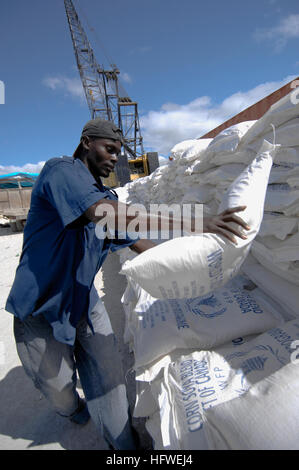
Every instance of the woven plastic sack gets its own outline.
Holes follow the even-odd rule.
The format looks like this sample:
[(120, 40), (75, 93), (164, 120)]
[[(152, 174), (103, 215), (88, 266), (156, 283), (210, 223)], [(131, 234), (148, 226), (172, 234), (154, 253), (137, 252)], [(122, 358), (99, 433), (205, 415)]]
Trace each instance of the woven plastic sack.
[[(237, 246), (224, 237), (214, 234), (207, 233), (174, 239), (161, 244), (144, 252), (131, 261), (127, 261), (122, 265), (121, 273), (125, 274), (156, 298), (193, 298), (197, 296), (206, 294), (222, 286), (237, 274), (250, 249), (251, 244), (258, 232), (263, 217), (265, 196), (276, 147), (265, 141), (258, 155), (230, 186), (224, 195), (218, 211), (220, 213), (226, 209), (246, 205), (246, 209), (242, 214), (242, 218), (252, 228), (246, 233), (247, 239), (238, 239)], [(231, 224), (236, 227), (235, 223)]]

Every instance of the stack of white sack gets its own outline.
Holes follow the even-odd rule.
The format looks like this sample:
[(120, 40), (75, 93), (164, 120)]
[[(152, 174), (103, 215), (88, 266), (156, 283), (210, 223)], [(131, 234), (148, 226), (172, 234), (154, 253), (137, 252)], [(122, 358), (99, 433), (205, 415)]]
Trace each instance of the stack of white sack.
[[(127, 184), (122, 188), (117, 188), (120, 201), (128, 203), (143, 203), (147, 208), (151, 204), (162, 204), (181, 203), (186, 189), (186, 183), (190, 187), (191, 178), (186, 178), (186, 170), (196, 162), (200, 160), (201, 156), (211, 141), (213, 139), (205, 139), (197, 140), (195, 139), (182, 142), (173, 148), (173, 160), (164, 166), (157, 168), (151, 175), (136, 180)], [(193, 187), (198, 186), (194, 177)]]
[(299, 318), (299, 293), (298, 286), (294, 283), (286, 280), (268, 269), (260, 263), (250, 254), (249, 254), (242, 267), (242, 272), (257, 285), (264, 292), (270, 296), (273, 300), (279, 304), (284, 313), (284, 317), (288, 320), (290, 319)]
[[(241, 361), (246, 344), (257, 335), (272, 327), (281, 329), (281, 339), (288, 337), (298, 341), (299, 294), (297, 286), (299, 278), (298, 244), (299, 204), (299, 132), (295, 131), (299, 109), (287, 96), (270, 108), (263, 118), (227, 129), (209, 143), (205, 150), (200, 149), (196, 158), (191, 146), (198, 141), (187, 141), (177, 145), (172, 151), (174, 160), (146, 178), (126, 185), (123, 202), (139, 202), (147, 206), (151, 203), (169, 203), (203, 202), (206, 215), (219, 213), (219, 204), (230, 185), (255, 158), (264, 139), (274, 142), (272, 123), (275, 127), (275, 143), (281, 145), (275, 156), (275, 161), (270, 174), (261, 218), (262, 222), (249, 242), (241, 260), (230, 273), (229, 277), (236, 275), (243, 261), (242, 272), (259, 287), (253, 291), (241, 290), (240, 299), (249, 294), (257, 302), (256, 294), (263, 296), (270, 308), (262, 302), (263, 317), (255, 316), (249, 328), (245, 315), (239, 315), (239, 323), (234, 308), (214, 317), (212, 312), (222, 311), (224, 299), (230, 299), (226, 280), (220, 276), (221, 282), (209, 293), (191, 289), (191, 299), (176, 299), (177, 289), (160, 300), (142, 290), (137, 279), (128, 275), (128, 286), (123, 298), (126, 315), (125, 339), (134, 351), (137, 389), (135, 416), (148, 416), (147, 427), (155, 442), (156, 448), (184, 449), (219, 448), (273, 448), (289, 448), (295, 448), (291, 433), (299, 435), (293, 417), (298, 415), (298, 396), (295, 392), (299, 379), (294, 366), (284, 359), (284, 368), (261, 368), (262, 378), (252, 381), (241, 398), (230, 392), (222, 398), (217, 395), (216, 406), (208, 410), (196, 408), (200, 401), (184, 410), (184, 402), (169, 384), (179, 380), (171, 378), (184, 356), (205, 354), (211, 367), (219, 349), (229, 344), (237, 352), (239, 341), (246, 341), (242, 347), (238, 375), (234, 364), (229, 373), (229, 380), (236, 381), (233, 377), (245, 375), (248, 380), (252, 374), (247, 375), (248, 365)], [(187, 419), (194, 415), (200, 414), (205, 433), (188, 432)], [(259, 345), (276, 354), (279, 363), (282, 352), (263, 335)], [(137, 257), (128, 249), (118, 251), (122, 266), (129, 260)], [(216, 258), (211, 266), (214, 273), (221, 264)], [(231, 336), (223, 319), (230, 317)], [(190, 296), (183, 279), (179, 288)], [(248, 194), (253, 201), (257, 191), (249, 190)], [(214, 322), (212, 335), (205, 326)], [(291, 403), (289, 407), (281, 405), (280, 400)], [(227, 436), (224, 423), (228, 419), (229, 424)], [(139, 270), (148, 271), (147, 265), (141, 265)], [(258, 411), (249, 416), (254, 405)], [(197, 303), (196, 314), (190, 308)], [(234, 412), (240, 419), (236, 426)], [(235, 336), (244, 338), (231, 342)], [(239, 276), (230, 282), (240, 282)], [(283, 418), (285, 426), (278, 425)], [(269, 321), (274, 321), (273, 325), (265, 325)], [(266, 366), (271, 363), (267, 355)], [(185, 412), (185, 422), (180, 414)], [(164, 256), (163, 250), (160, 254), (161, 261)], [(170, 259), (178, 255), (172, 252)], [(181, 424), (181, 432), (175, 427)], [(163, 244), (178, 242), (174, 240)], [(293, 323), (284, 323), (293, 319)]]
[[(270, 176), (266, 195), (264, 219), (259, 234), (254, 241), (251, 248), (252, 255), (270, 272), (291, 283), (299, 285), (299, 235), (298, 231), (299, 217), (299, 105), (292, 102), (290, 94), (271, 107), (269, 111), (249, 129), (243, 137), (238, 149), (221, 169), (238, 164), (239, 160), (237, 154), (249, 155), (251, 151), (257, 151), (263, 139), (270, 139), (273, 132), (272, 123), (275, 127), (275, 142), (281, 146), (275, 157), (275, 161)], [(217, 185), (216, 200), (220, 202), (227, 183), (225, 178)], [(200, 165), (208, 163), (204, 160), (197, 165), (197, 171), (200, 171)]]
[[(172, 239), (144, 252), (132, 260), (128, 260), (123, 264), (121, 272), (129, 277), (132, 281), (136, 282), (154, 297), (175, 299), (182, 298), (192, 298), (207, 294), (224, 285), (238, 272), (248, 253), (252, 242), (259, 230), (263, 217), (264, 201), (274, 156), (277, 150), (275, 146), (264, 140), (261, 148), (253, 160), (238, 176), (223, 195), (218, 209), (219, 213), (231, 208), (242, 206), (247, 206), (242, 213), (243, 220), (251, 227), (246, 233), (247, 237), (243, 239), (239, 238), (237, 246), (225, 237), (217, 234), (205, 233)], [(237, 227), (236, 223), (230, 222), (231, 226)]]
[[(158, 170), (147, 178), (143, 178), (138, 182), (129, 184), (127, 202), (131, 202), (131, 197), (134, 186), (143, 188), (135, 192), (137, 198), (132, 201), (144, 203), (145, 199), (156, 203), (192, 203), (204, 202), (204, 213), (216, 214), (219, 210), (219, 204), (226, 190), (232, 182), (256, 155), (256, 150), (265, 138), (273, 141), (274, 133), (271, 124), (275, 125), (275, 142), (281, 145), (275, 156), (275, 162), (272, 167), (266, 194), (264, 215), (258, 236), (252, 243), (251, 254), (268, 270), (288, 281), (299, 285), (299, 236), (298, 232), (299, 218), (299, 136), (298, 127), (299, 105), (292, 102), (290, 94), (277, 103), (259, 120), (242, 123), (225, 130), (212, 140), (204, 139), (199, 148), (195, 144), (201, 140), (183, 142), (174, 147), (172, 153), (174, 161)], [(184, 168), (186, 172), (178, 177), (176, 169)], [(151, 294), (158, 297), (163, 294), (152, 291)], [(156, 198), (156, 194), (165, 195), (162, 199)], [(251, 194), (257, 195), (251, 188)], [(153, 188), (160, 188), (156, 192)], [(190, 166), (189, 155), (192, 161)], [(170, 182), (176, 180), (175, 184)], [(170, 197), (166, 197), (166, 192)]]
[[(155, 449), (206, 449), (211, 447), (204, 433), (195, 433), (199, 419), (198, 407), (192, 399), (192, 404), (187, 403), (185, 422), (179, 414), (181, 398), (178, 390), (173, 390), (170, 398), (164, 378), (169, 367), (184, 356), (217, 350), (217, 345), (231, 344), (233, 350), (237, 350), (240, 345), (252, 339), (258, 331), (262, 332), (273, 326), (272, 330), (279, 332), (277, 341), (288, 347), (291, 355), (290, 343), (295, 340), (299, 340), (299, 327), (298, 320), (291, 323), (290, 338), (284, 333), (289, 311), (284, 311), (280, 305), (244, 277), (238, 275), (232, 282), (212, 295), (196, 299), (174, 300), (161, 300), (152, 298), (142, 289), (128, 285), (123, 301), (131, 318), (127, 323), (126, 341), (131, 343), (135, 358), (136, 382), (136, 399), (134, 417), (147, 417), (147, 428), (155, 443)], [(269, 351), (280, 360), (287, 362), (285, 355), (281, 355), (277, 348), (259, 340), (259, 349)], [(238, 395), (232, 393), (218, 397), (219, 401), (229, 400)], [(212, 367), (217, 378), (223, 377), (219, 364)], [(212, 392), (203, 388), (202, 395), (210, 396)], [(267, 419), (267, 410), (260, 418), (262, 422)], [(188, 422), (192, 425), (187, 433), (186, 428)], [(175, 433), (184, 434), (180, 440)], [(230, 373), (226, 370), (226, 380)], [(271, 432), (267, 438), (271, 441)], [(188, 390), (191, 395), (191, 384)], [(236, 357), (243, 356), (239, 352)], [(284, 409), (286, 420), (288, 415)], [(222, 392), (221, 385), (218, 393)], [(222, 383), (224, 390), (226, 385)]]
[(158, 299), (151, 296), (139, 286), (131, 283), (123, 297), (123, 303), (128, 316), (126, 324), (126, 341), (131, 343), (135, 359), (135, 369), (145, 366), (177, 349), (191, 349), (208, 350), (240, 336), (261, 333), (283, 322), (284, 314), (279, 305), (247, 278), (239, 275), (223, 287), (207, 295), (189, 299)]
[(208, 351), (179, 351), (154, 363), (144, 372), (137, 374), (138, 385), (137, 390), (139, 394), (136, 406), (137, 413), (151, 413), (146, 427), (155, 440), (155, 449), (186, 450), (220, 450), (224, 449), (239, 450), (299, 450), (298, 434), (299, 430), (298, 416), (299, 408), (298, 374), (298, 360), (294, 358), (294, 343), (299, 344), (299, 323), (297, 319), (271, 329), (261, 335), (255, 336), (241, 337), (222, 346)]

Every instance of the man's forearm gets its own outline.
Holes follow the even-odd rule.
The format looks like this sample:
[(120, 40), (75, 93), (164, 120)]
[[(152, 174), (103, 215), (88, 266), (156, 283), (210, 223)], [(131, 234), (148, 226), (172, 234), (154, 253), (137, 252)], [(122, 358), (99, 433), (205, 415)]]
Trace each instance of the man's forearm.
[[(154, 227), (161, 232), (161, 228), (167, 227), (170, 231), (174, 228), (183, 230), (183, 222), (182, 218), (174, 219), (170, 212), (166, 217), (158, 213), (156, 214), (150, 214), (146, 212), (146, 210), (138, 212), (138, 207), (134, 208), (134, 212), (130, 215), (130, 205), (110, 200), (104, 199), (93, 205), (84, 213), (87, 218), (95, 223), (104, 222), (109, 226), (117, 230), (127, 230), (129, 224), (136, 221), (136, 217), (138, 217), (139, 231), (144, 231), (149, 232)], [(191, 231), (194, 227), (194, 218), (191, 221)]]
[[(236, 213), (244, 211), (247, 206), (240, 206), (226, 209), (222, 213), (212, 217), (207, 218), (199, 217), (190, 217), (190, 226), (186, 229), (184, 225), (183, 217), (174, 216), (170, 213), (166, 216), (160, 213), (148, 214), (144, 206), (135, 205), (131, 206), (115, 201), (104, 199), (88, 208), (84, 215), (95, 223), (100, 223), (120, 232), (125, 231), (139, 231), (139, 233), (147, 233), (151, 230), (156, 233), (165, 230), (179, 230), (190, 234), (213, 233), (223, 236), (234, 243), (237, 243), (235, 236), (242, 239), (246, 239), (247, 237), (243, 230), (250, 230), (250, 227)], [(236, 228), (234, 224), (240, 226)], [(129, 225), (132, 221), (132, 226)]]
[(156, 246), (157, 245), (150, 240), (146, 239), (140, 239), (134, 244), (129, 247), (134, 251), (139, 254), (147, 250)]

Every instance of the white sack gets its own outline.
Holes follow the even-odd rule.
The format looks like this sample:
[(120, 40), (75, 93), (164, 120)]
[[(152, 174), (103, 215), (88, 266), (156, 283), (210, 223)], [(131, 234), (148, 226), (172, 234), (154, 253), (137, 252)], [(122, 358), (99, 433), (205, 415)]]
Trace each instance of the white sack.
[(206, 152), (209, 158), (218, 153), (227, 153), (234, 152), (237, 148), (242, 138), (255, 123), (257, 121), (245, 121), (229, 127), (220, 132), (212, 141), (209, 145)]
[[(299, 188), (290, 186), (286, 183), (280, 183), (278, 184), (269, 184), (267, 188), (265, 201), (264, 206), (264, 210), (268, 212), (279, 212), (288, 216), (296, 216), (298, 211), (299, 203)], [(220, 183), (216, 188), (215, 196), (216, 200), (220, 202), (222, 200), (224, 193), (224, 189)]]
[(299, 200), (298, 200), (289, 206), (283, 209), (283, 213), (287, 216), (294, 216), (299, 217)]
[(122, 187), (119, 187), (115, 188), (115, 190), (118, 196), (119, 201), (123, 203), (127, 203), (127, 202), (129, 198), (129, 189), (126, 185)]
[[(226, 209), (244, 205), (248, 207), (241, 214), (242, 219), (252, 228), (246, 232), (247, 240), (238, 238), (237, 246), (224, 237), (209, 233), (173, 239), (148, 250), (137, 256), (134, 260), (125, 262), (120, 271), (136, 282), (154, 297), (159, 298), (193, 298), (197, 296), (206, 294), (225, 284), (236, 274), (247, 255), (253, 240), (258, 232), (263, 216), (265, 194), (276, 148), (265, 141), (259, 154), (232, 184), (224, 195), (218, 211), (219, 214)], [(234, 227), (240, 228), (233, 223)]]
[[(245, 144), (251, 142), (261, 135), (271, 131), (272, 129), (271, 124), (273, 124), (276, 128), (281, 125), (286, 123), (291, 120), (298, 117), (299, 113), (299, 104), (292, 101), (291, 97), (294, 90), (272, 105), (268, 111), (258, 120), (254, 124), (247, 132), (244, 136), (242, 140)], [(298, 94), (298, 90), (296, 93)]]
[(205, 184), (216, 185), (221, 182), (225, 181), (232, 182), (244, 171), (245, 165), (240, 163), (231, 163), (229, 164), (223, 165), (212, 169), (200, 174), (200, 176), (198, 179), (200, 183)]
[(299, 203), (299, 189), (295, 189), (290, 187), (287, 183), (283, 184), (270, 184), (267, 189), (266, 197), (265, 202), (265, 211), (285, 212), (286, 208), (290, 207), (295, 203)]
[(182, 159), (187, 162), (191, 162), (199, 158), (206, 149), (210, 143), (214, 139), (190, 139), (192, 140), (187, 140), (179, 143), (174, 146), (171, 150), (171, 156), (175, 159)]
[(195, 203), (206, 203), (210, 201), (211, 201), (214, 196), (215, 192), (215, 188), (212, 185), (208, 184), (207, 185), (203, 184), (204, 185), (199, 185), (188, 187), (187, 186), (186, 191), (181, 201), (181, 204), (194, 202)]
[(194, 173), (206, 171), (214, 166), (230, 163), (238, 163), (249, 164), (257, 154), (248, 148), (242, 148), (240, 152), (238, 150), (244, 137), (248, 131), (254, 124), (257, 121), (245, 121), (225, 129), (216, 136), (209, 145), (201, 157), (201, 161), (197, 162), (193, 169)]
[[(233, 163), (237, 164), (238, 163), (242, 164), (247, 165), (252, 162), (252, 161), (256, 155), (256, 152), (247, 148), (245, 149), (238, 150), (232, 153), (227, 154), (219, 153), (212, 157), (209, 161), (210, 165), (217, 166)], [(203, 167), (201, 169), (199, 164), (195, 167), (195, 171), (198, 170), (202, 173), (202, 169)]]
[(265, 213), (262, 222), (259, 232), (259, 237), (274, 236), (280, 240), (284, 240), (289, 235), (294, 233), (297, 229), (299, 220), (295, 217), (287, 217), (283, 215), (275, 213)]
[(271, 251), (272, 259), (274, 263), (286, 262), (299, 260), (299, 232), (289, 236), (284, 240), (282, 241), (270, 236), (261, 238), (257, 236), (257, 241), (260, 243), (270, 251)]
[[(192, 386), (192, 371), (189, 366), (191, 357), (201, 353), (193, 351), (184, 355), (183, 352), (164, 364), (163, 379), (159, 383), (159, 387), (154, 386), (153, 395), (157, 403), (161, 400), (161, 396), (163, 396), (164, 407), (159, 420), (161, 431), (161, 444), (168, 446), (163, 448), (178, 450), (194, 450), (209, 450), (209, 446), (203, 429), (200, 409), (195, 399), (196, 395), (193, 391), (181, 389), (180, 377), (175, 377), (173, 373), (173, 367), (184, 362), (184, 358), (187, 358), (187, 366), (183, 366), (179, 372), (182, 372), (182, 380), (186, 379), (188, 381), (187, 386)], [(236, 350), (240, 344), (244, 344), (246, 340), (242, 338), (238, 338), (230, 345)], [(157, 423), (157, 416), (155, 416), (155, 423)], [(171, 373), (168, 372), (171, 366)], [(203, 402), (202, 397), (199, 401)], [(188, 393), (179, 393), (182, 391)]]
[(253, 285), (242, 276), (238, 276), (225, 286), (208, 295), (191, 299), (177, 299), (161, 300), (150, 297), (144, 290), (138, 288), (139, 292), (138, 301), (135, 307), (135, 321), (130, 324), (134, 340), (135, 369), (150, 364), (157, 359), (177, 349), (207, 349), (241, 336), (260, 333), (282, 322), (282, 316), (274, 302), (258, 288)]
[(136, 381), (136, 396), (133, 417), (148, 417), (153, 415), (158, 409), (158, 404), (155, 400), (152, 393), (152, 385), (147, 382)]
[(150, 388), (151, 400), (154, 399), (154, 406), (155, 410), (146, 421), (146, 428), (154, 441), (154, 450), (176, 449), (179, 448), (172, 416), (171, 404), (169, 398), (167, 389), (163, 380), (155, 380), (151, 385), (147, 384), (147, 387)]
[(298, 146), (296, 147), (282, 147), (279, 149), (275, 158), (275, 162), (278, 164), (283, 165), (290, 168), (296, 167), (299, 163), (299, 148)]
[[(131, 332), (131, 328), (130, 326), (135, 319), (134, 310), (137, 300), (135, 293), (129, 282), (125, 290), (121, 299), (121, 303), (124, 310), (125, 316), (125, 320), (123, 337), (124, 343), (129, 345), (133, 344), (133, 340), (134, 340), (133, 336)], [(119, 250), (120, 254), (122, 250)], [(131, 348), (132, 350), (132, 345)]]
[[(217, 419), (218, 415), (217, 411), (221, 409), (221, 403), (227, 403), (227, 409), (231, 409), (231, 423), (238, 419), (242, 421), (240, 437), (243, 443), (247, 436), (247, 415), (252, 415), (252, 410), (246, 405), (247, 393), (265, 378), (269, 378), (268, 385), (271, 390), (273, 374), (279, 370), (284, 370), (284, 366), (290, 363), (292, 350), (291, 344), (299, 339), (299, 320), (286, 323), (263, 334), (235, 348), (230, 345), (226, 345), (214, 351), (201, 351), (195, 352), (188, 356), (183, 356), (177, 361), (170, 364), (165, 370), (165, 382), (168, 386), (172, 404), (175, 424), (181, 449), (201, 449), (202, 436), (210, 422), (209, 410), (213, 408), (212, 434), (214, 426), (219, 429)], [(271, 419), (271, 415), (276, 412), (277, 407), (282, 407), (287, 418), (291, 415), (298, 415), (299, 407), (299, 400), (293, 409), (283, 397), (279, 400), (271, 393), (274, 402), (271, 407), (259, 407), (260, 414), (255, 414), (257, 428), (263, 427), (265, 422)], [(267, 433), (264, 431), (262, 443), (271, 447), (272, 438), (276, 436), (276, 429), (267, 428)], [(234, 410), (234, 402), (241, 396), (245, 396), (243, 403), (247, 413), (246, 415), (239, 406), (242, 418)], [(226, 439), (225, 421), (221, 420), (221, 435)], [(297, 370), (297, 386), (294, 381), (292, 385), (298, 389), (299, 377)], [(263, 393), (259, 393), (259, 400), (264, 401)], [(235, 449), (236, 445), (233, 441), (229, 448)], [(288, 374), (286, 374), (283, 381), (288, 382)]]
[[(193, 174), (203, 175), (208, 171), (215, 170), (215, 167), (233, 164), (239, 164), (248, 165), (254, 158), (264, 138), (260, 138), (252, 147), (254, 148), (247, 147), (238, 149), (237, 151), (227, 154), (219, 153), (209, 159), (208, 162), (204, 161), (196, 162), (190, 169)], [(285, 174), (292, 169), (296, 170), (299, 166), (299, 147), (282, 147), (279, 148), (275, 157), (275, 162), (278, 168), (274, 173), (275, 164), (273, 167), (270, 177), (270, 182), (288, 182), (284, 179), (278, 179), (280, 170), (283, 178), (283, 169), (285, 170)], [(266, 136), (272, 140), (274, 136), (270, 134)]]
[[(278, 127), (275, 128), (275, 143), (279, 144), (283, 147), (295, 147), (299, 145), (299, 134), (298, 130), (299, 126), (299, 118), (295, 118)], [(247, 144), (247, 148), (257, 151), (260, 147), (263, 140), (273, 140), (273, 133), (272, 128), (270, 132), (265, 133), (261, 136), (255, 140)]]
[[(164, 369), (168, 367), (172, 363), (177, 362), (182, 356), (186, 356), (190, 355), (196, 351), (198, 352), (198, 348), (191, 348), (187, 349), (185, 348), (183, 349), (176, 349), (168, 354), (161, 357), (149, 364), (136, 368), (136, 374), (135, 372), (136, 381), (147, 382), (152, 383), (162, 379), (164, 375)], [(232, 346), (230, 347), (236, 348), (246, 342), (250, 341), (258, 335), (254, 334), (252, 335), (245, 335), (231, 340), (224, 345), (227, 347)]]
[(272, 375), (255, 384), (247, 394), (208, 410), (205, 415), (205, 429), (211, 450), (299, 450), (299, 387), (298, 364), (290, 363)]
[(272, 255), (272, 251), (267, 248), (259, 242), (255, 240), (251, 248), (251, 252), (254, 257), (264, 266), (269, 270), (275, 274), (292, 283), (299, 285), (299, 266), (297, 261), (291, 262), (275, 262)]
[(295, 175), (297, 176), (289, 176), (286, 181), (290, 187), (298, 188), (299, 186), (299, 175)]
[(280, 183), (288, 183), (290, 177), (291, 178), (298, 179), (299, 181), (299, 166), (296, 170), (296, 168), (289, 168), (284, 165), (282, 165), (274, 164), (271, 171), (269, 180), (269, 184)]
[(242, 266), (242, 270), (255, 284), (281, 306), (281, 312), (286, 320), (289, 320), (295, 318), (299, 318), (299, 290), (297, 286), (280, 277), (275, 273), (267, 269), (262, 265), (250, 254)]

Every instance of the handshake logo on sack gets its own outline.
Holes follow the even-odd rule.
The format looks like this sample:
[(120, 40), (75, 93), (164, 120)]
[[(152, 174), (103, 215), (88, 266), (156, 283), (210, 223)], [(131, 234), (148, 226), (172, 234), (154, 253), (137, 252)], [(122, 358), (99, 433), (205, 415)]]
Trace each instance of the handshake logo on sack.
[(217, 316), (221, 315), (226, 312), (227, 308), (225, 307), (221, 308), (223, 304), (218, 300), (214, 294), (203, 298), (199, 298), (187, 300), (187, 304), (190, 309), (194, 314), (199, 315), (206, 318), (213, 318)]

